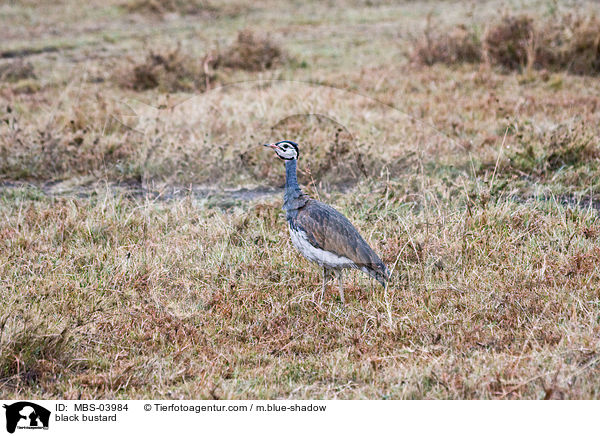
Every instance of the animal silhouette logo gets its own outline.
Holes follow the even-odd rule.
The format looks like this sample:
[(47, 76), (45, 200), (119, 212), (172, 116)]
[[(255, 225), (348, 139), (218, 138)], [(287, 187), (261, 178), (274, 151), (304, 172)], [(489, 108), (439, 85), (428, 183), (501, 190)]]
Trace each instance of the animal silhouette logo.
[(50, 417), (50, 411), (34, 403), (25, 401), (21, 401), (8, 405), (2, 405), (6, 410), (6, 428), (9, 433), (14, 433), (16, 428), (23, 429), (48, 429)]

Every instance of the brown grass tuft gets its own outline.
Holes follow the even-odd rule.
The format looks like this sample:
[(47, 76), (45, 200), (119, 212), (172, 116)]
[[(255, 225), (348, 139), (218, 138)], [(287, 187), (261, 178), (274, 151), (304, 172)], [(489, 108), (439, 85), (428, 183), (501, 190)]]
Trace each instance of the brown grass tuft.
[(29, 62), (21, 59), (16, 59), (18, 60), (10, 61), (0, 64), (0, 82), (16, 82), (27, 79), (35, 79), (36, 77), (33, 65)]
[(288, 57), (280, 46), (268, 37), (264, 36), (257, 36), (249, 30), (245, 30), (238, 33), (236, 41), (224, 51), (216, 50), (207, 54), (202, 58), (196, 59), (191, 55), (184, 53), (179, 47), (161, 52), (150, 51), (142, 62), (133, 65), (129, 64), (116, 73), (115, 80), (121, 87), (141, 91), (152, 89), (157, 89), (163, 92), (186, 92), (199, 91), (203, 92), (210, 88), (218, 79), (214, 69), (235, 69), (255, 72), (271, 69), (283, 64)]
[(287, 57), (282, 48), (268, 36), (257, 36), (250, 30), (243, 30), (238, 33), (236, 41), (224, 52), (219, 55), (219, 64), (226, 68), (239, 69), (249, 71), (262, 71), (274, 68), (284, 63)]
[(528, 59), (528, 51), (534, 37), (533, 19), (527, 16), (504, 16), (500, 22), (493, 24), (486, 29), (483, 39), (483, 47), (486, 59), (491, 63), (497, 65), (510, 69), (519, 69), (527, 63)]
[(158, 88), (161, 92), (189, 92), (198, 90), (205, 91), (216, 80), (216, 76), (211, 67), (215, 63), (210, 56), (200, 59), (193, 59), (191, 55), (184, 54), (178, 47), (172, 50), (161, 52), (150, 51), (143, 62), (125, 68), (116, 74), (116, 81), (122, 87), (141, 91)]
[(128, 12), (135, 13), (162, 15), (169, 13), (176, 13), (180, 15), (195, 15), (214, 12), (216, 8), (205, 0), (131, 0), (123, 5)]
[(586, 75), (595, 75), (600, 73), (600, 19), (595, 15), (585, 15), (581, 13), (569, 13), (555, 19), (547, 21), (536, 33), (535, 62), (537, 67), (556, 71), (565, 70), (575, 74)]
[(578, 12), (549, 18), (545, 20), (535, 19), (528, 15), (505, 15), (500, 20), (488, 26), (481, 41), (475, 31), (469, 29), (464, 25), (459, 25), (450, 30), (435, 30), (429, 19), (423, 36), (413, 42), (412, 60), (419, 64), (430, 65), (437, 63), (453, 64), (460, 63), (474, 63), (484, 60), (488, 63), (509, 70), (521, 70), (524, 66), (555, 71), (568, 71), (575, 74), (586, 75), (595, 75), (600, 73), (600, 19), (595, 15), (588, 15)]
[(432, 65), (436, 63), (454, 64), (457, 63), (475, 63), (480, 61), (482, 56), (481, 45), (480, 39), (475, 32), (468, 30), (465, 25), (458, 25), (448, 32), (441, 32), (432, 26), (430, 18), (428, 20), (427, 25), (424, 33), (424, 37), (417, 39), (414, 43), (413, 51), (411, 55), (413, 62), (424, 65)]

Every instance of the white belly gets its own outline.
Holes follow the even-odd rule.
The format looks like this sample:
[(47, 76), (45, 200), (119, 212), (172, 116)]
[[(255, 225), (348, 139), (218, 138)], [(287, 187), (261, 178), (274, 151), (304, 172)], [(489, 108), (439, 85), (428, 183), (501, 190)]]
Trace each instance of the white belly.
[(304, 231), (294, 230), (290, 227), (289, 229), (293, 245), (299, 250), (301, 254), (309, 260), (323, 266), (330, 268), (349, 268), (354, 266), (354, 262), (351, 260), (343, 256), (339, 256), (333, 253), (322, 250), (311, 245)]

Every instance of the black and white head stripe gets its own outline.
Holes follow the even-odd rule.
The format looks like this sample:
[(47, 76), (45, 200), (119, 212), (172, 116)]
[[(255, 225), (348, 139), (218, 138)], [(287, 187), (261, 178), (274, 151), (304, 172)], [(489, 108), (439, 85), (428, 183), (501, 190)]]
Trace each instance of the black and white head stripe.
[(298, 159), (299, 157), (298, 145), (294, 142), (286, 140), (278, 142), (274, 144), (276, 146), (275, 150), (278, 156), (282, 159), (287, 160)]

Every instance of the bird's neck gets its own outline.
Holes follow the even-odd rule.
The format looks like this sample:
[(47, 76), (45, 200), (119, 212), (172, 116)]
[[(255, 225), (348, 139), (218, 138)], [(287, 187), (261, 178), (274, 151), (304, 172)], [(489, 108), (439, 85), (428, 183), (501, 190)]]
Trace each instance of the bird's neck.
[(285, 164), (286, 170), (286, 181), (284, 199), (284, 210), (295, 209), (303, 206), (306, 202), (303, 198), (304, 196), (297, 182), (297, 159), (292, 159), (290, 160), (286, 160)]

